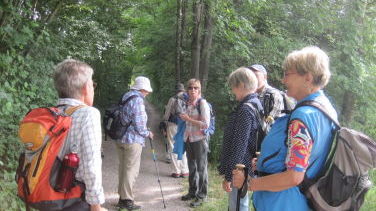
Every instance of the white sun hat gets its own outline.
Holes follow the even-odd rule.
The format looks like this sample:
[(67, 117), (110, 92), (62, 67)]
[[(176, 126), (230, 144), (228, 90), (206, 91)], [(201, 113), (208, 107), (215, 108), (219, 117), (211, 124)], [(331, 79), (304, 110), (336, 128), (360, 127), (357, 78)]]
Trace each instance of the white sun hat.
[(138, 76), (137, 78), (136, 76), (135, 83), (129, 88), (136, 90), (144, 90), (148, 92), (152, 92), (153, 91), (150, 84), (150, 80), (147, 78), (143, 76)]

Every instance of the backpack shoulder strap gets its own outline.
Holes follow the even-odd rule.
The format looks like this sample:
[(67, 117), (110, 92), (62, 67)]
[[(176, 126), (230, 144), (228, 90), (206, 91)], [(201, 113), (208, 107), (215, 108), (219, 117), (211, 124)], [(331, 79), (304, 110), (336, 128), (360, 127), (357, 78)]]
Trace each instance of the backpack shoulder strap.
[(202, 98), (199, 98), (196, 104), (196, 107), (200, 116), (201, 116), (201, 102)]
[(255, 112), (257, 120), (261, 128), (262, 126), (262, 120), (261, 115), (259, 111), (252, 103), (248, 102), (244, 103), (244, 104), (250, 107), (252, 111), (253, 110)]
[[(325, 163), (323, 167), (317, 174), (314, 178), (308, 178), (307, 174), (304, 175), (304, 178), (302, 182), (299, 186), (300, 192), (305, 193), (321, 176), (325, 174), (325, 170), (328, 169), (334, 156), (337, 143), (336, 139), (337, 138), (333, 137), (333, 142), (331, 143), (330, 150), (326, 158), (326, 159)], [(333, 118), (325, 107), (320, 102), (313, 100), (309, 100), (301, 102), (297, 105), (296, 106), (292, 112), (296, 110), (298, 107), (305, 106), (311, 106), (317, 108), (339, 128), (341, 127), (338, 121)], [(310, 168), (311, 168), (316, 161), (317, 159), (310, 164), (306, 170), (307, 173)], [(289, 120), (288, 123), (289, 125)]]
[(77, 106), (73, 106), (66, 109), (65, 113), (70, 116), (76, 111), (81, 108), (88, 106), (86, 105), (79, 105)]
[(137, 95), (132, 95), (125, 100), (120, 102), (119, 105), (123, 105), (122, 106), (126, 104), (132, 99), (138, 97)]
[(304, 101), (298, 104), (294, 110), (295, 110), (299, 107), (304, 106), (310, 106), (314, 107), (318, 109), (333, 122), (334, 122), (337, 127), (339, 128), (341, 127), (339, 122), (333, 118), (325, 107), (320, 103), (316, 101), (312, 100), (306, 100), (308, 101)]

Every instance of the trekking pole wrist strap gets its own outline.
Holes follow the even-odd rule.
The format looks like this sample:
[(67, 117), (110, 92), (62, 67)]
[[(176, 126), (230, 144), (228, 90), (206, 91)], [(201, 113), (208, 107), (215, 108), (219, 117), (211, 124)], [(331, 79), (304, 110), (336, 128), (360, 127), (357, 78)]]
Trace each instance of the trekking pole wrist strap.
[(249, 177), (248, 171), (249, 173), (249, 169), (247, 168), (248, 167), (244, 168), (244, 172), (243, 170), (245, 178), (242, 186), (240, 190), (241, 190), (241, 192), (240, 197), (243, 198), (244, 198), (247, 193), (248, 189)]

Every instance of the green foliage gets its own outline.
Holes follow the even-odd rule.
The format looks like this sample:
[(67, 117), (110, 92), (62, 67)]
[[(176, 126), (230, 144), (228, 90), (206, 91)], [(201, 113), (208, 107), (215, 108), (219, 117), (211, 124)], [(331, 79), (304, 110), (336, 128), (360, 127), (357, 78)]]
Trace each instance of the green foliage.
[[(365, 199), (364, 203), (360, 210), (363, 211), (373, 210), (376, 206), (376, 187), (374, 186), (373, 186), (367, 193)], [(373, 184), (373, 185), (375, 185), (376, 183), (376, 170), (373, 170), (369, 172), (371, 180)]]
[(6, 131), (1, 130), (0, 139), (0, 199), (3, 203), (0, 203), (0, 210), (18, 210), (22, 207), (22, 203), (20, 199), (16, 195), (17, 190), (17, 186), (15, 180), (15, 170), (18, 164), (18, 157), (21, 147), (17, 139), (14, 134), (15, 134), (15, 129)]
[[(94, 79), (99, 85), (95, 92), (95, 106), (102, 109), (119, 99), (135, 76), (144, 75), (151, 78), (154, 91), (150, 99), (160, 110), (174, 92), (175, 81), (176, 23), (176, 0), (151, 0), (129, 1), (118, 0), (64, 1), (51, 1), (38, 1), (33, 5), (30, 0), (18, 5), (15, 1), (5, 1), (0, 4), (0, 159), (0, 200), (7, 202), (0, 205), (0, 210), (11, 209), (17, 210), (22, 204), (7, 199), (16, 198), (13, 177), (19, 151), (17, 136), (18, 122), (30, 108), (53, 105), (56, 101), (56, 95), (51, 78), (54, 65), (66, 58), (76, 58), (89, 63), (95, 70)], [(325, 90), (332, 100), (341, 115), (351, 115), (344, 112), (342, 107), (346, 102), (345, 94), (350, 92), (354, 94), (353, 116), (347, 125), (362, 131), (376, 139), (376, 87), (374, 83), (376, 76), (376, 48), (375, 5), (368, 1), (319, 1), (281, 0), (237, 1), (217, 0), (214, 4), (209, 1), (209, 11), (214, 21), (214, 33), (210, 59), (208, 85), (204, 97), (212, 104), (216, 114), (216, 133), (210, 140), (210, 161), (215, 163), (219, 159), (223, 134), (223, 129), (228, 115), (236, 104), (226, 84), (229, 73), (239, 67), (257, 63), (265, 65), (268, 70), (268, 82), (283, 90), (280, 80), (283, 73), (281, 65), (285, 56), (291, 51), (309, 45), (316, 45), (324, 49), (330, 56), (332, 76), (331, 81)], [(193, 28), (192, 11), (192, 1), (187, 1), (185, 28), (182, 53), (183, 58), (182, 83), (190, 78), (190, 67), (191, 37)], [(372, 208), (375, 192), (373, 188), (368, 195), (365, 207)]]
[[(208, 170), (209, 179), (210, 179), (208, 191), (208, 198), (206, 202), (201, 206), (193, 209), (191, 210), (198, 211), (222, 211), (228, 210), (228, 195), (222, 188), (222, 184), (223, 178), (219, 175), (218, 174), (215, 165), (209, 165)], [(188, 188), (188, 180), (186, 180), (185, 187), (186, 185), (185, 190), (189, 189)]]

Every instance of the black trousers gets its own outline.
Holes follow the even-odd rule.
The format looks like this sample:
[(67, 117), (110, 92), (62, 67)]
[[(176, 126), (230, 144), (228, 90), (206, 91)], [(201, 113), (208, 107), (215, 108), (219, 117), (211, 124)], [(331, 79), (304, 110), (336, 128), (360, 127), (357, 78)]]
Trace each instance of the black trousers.
[(207, 196), (208, 186), (207, 158), (208, 150), (208, 144), (206, 139), (200, 141), (194, 142), (186, 142), (186, 148), (188, 164), (189, 172), (189, 194), (196, 196), (198, 198), (202, 199)]

